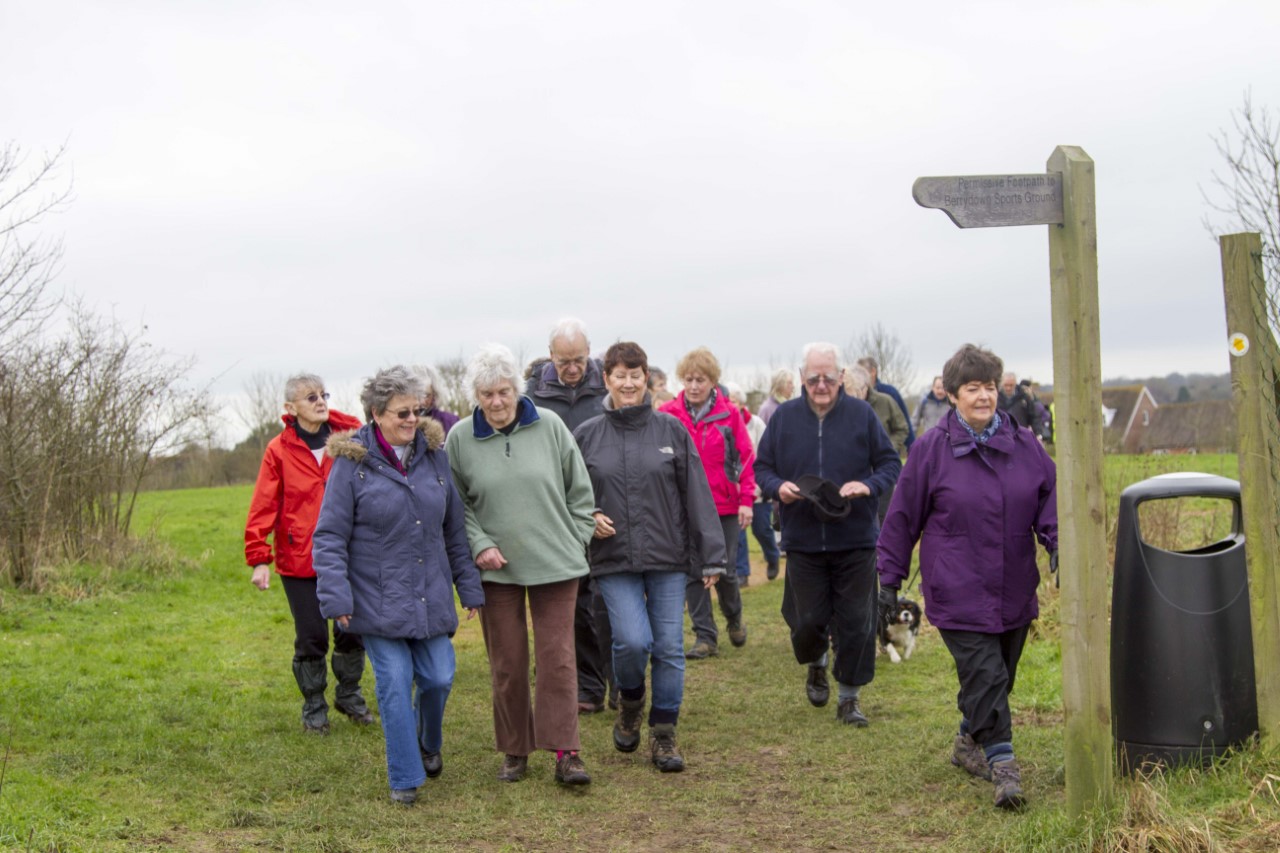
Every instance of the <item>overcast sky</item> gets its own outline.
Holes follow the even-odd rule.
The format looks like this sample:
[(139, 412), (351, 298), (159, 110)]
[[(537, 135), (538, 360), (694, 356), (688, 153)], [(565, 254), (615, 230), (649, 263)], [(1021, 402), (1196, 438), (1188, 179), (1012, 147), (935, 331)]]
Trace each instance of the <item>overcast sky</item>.
[(595, 350), (618, 338), (638, 340), (664, 368), (693, 346), (708, 345), (730, 370), (793, 364), (804, 341), (847, 342), (879, 320), (911, 347), (921, 388), (961, 342), (987, 343), (1019, 374), (1052, 381), (1047, 226), (959, 230), (940, 212), (915, 205), (910, 190), (916, 176), (1040, 172), (1056, 144), (1081, 145), (1096, 162), (1103, 376), (1227, 371), (1219, 253), (1204, 227), (1200, 188), (1221, 165), (1212, 140), (1251, 87), (1255, 104), (1280, 108), (1280, 2), (1237, 2), (1219, 12), (1209, 2), (909, 3), (702, 1), (682, 2), (100, 2), (0, 0), (0, 136), (36, 154), (67, 142), (65, 177), (74, 178), (74, 202), (40, 227), (66, 243), (60, 285), (128, 324), (144, 324), (154, 345), (198, 359), (192, 380), (233, 396), (254, 372), (319, 371), (334, 387), (350, 387), (381, 365), (469, 356), (480, 342), (497, 341), (532, 357), (557, 318), (574, 313), (589, 325)]

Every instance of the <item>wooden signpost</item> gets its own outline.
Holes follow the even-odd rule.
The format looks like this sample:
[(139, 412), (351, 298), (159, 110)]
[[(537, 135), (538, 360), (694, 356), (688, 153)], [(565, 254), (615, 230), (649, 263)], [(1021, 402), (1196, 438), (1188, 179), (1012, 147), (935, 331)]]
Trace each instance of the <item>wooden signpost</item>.
[(1061, 594), (1062, 658), (1067, 804), (1073, 816), (1112, 803), (1114, 792), (1114, 745), (1111, 728), (1107, 613), (1109, 609), (1102, 468), (1102, 408), (1094, 174), (1093, 160), (1078, 146), (1058, 146), (1050, 156), (1045, 174), (921, 177), (913, 186), (913, 197), (921, 206), (943, 210), (960, 228), (1048, 224), (1053, 347)]

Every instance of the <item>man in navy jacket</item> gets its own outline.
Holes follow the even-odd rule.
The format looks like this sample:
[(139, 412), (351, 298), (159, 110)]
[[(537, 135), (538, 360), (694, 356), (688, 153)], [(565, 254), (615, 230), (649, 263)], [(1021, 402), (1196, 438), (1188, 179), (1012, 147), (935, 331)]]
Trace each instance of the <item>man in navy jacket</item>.
[[(811, 703), (820, 708), (830, 699), (826, 669), (829, 634), (835, 645), (834, 675), (839, 688), (837, 720), (860, 727), (869, 724), (859, 705), (859, 689), (873, 679), (877, 620), (877, 581), (875, 571), (875, 547), (878, 534), (877, 499), (893, 486), (901, 469), (900, 459), (869, 404), (845, 395), (838, 348), (829, 343), (811, 343), (804, 348), (801, 397), (779, 405), (761, 440), (755, 468), (764, 496), (782, 503), (782, 545), (787, 561), (782, 612), (789, 626), (796, 660), (809, 667), (805, 690)], [(826, 502), (806, 499), (797, 483), (806, 474), (829, 480), (839, 494)]]

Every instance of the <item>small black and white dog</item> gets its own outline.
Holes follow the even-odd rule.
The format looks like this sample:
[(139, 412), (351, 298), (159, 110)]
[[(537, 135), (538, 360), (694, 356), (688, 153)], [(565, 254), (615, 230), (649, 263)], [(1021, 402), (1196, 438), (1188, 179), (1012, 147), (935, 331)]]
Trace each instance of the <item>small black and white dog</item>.
[(879, 640), (880, 650), (887, 653), (892, 663), (899, 663), (911, 656), (921, 626), (921, 609), (915, 601), (905, 598), (899, 598), (896, 605), (881, 605), (879, 612)]

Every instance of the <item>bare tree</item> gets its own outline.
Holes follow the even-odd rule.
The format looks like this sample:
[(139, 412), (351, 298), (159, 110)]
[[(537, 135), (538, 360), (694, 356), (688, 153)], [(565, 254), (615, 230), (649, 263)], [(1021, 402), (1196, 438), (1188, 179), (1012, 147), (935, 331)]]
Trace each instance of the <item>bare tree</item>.
[(870, 356), (878, 363), (878, 380), (895, 386), (905, 391), (913, 386), (916, 372), (911, 351), (894, 332), (890, 331), (877, 320), (859, 334), (846, 348), (846, 361), (851, 364), (859, 358)]
[(1204, 225), (1216, 239), (1222, 233), (1241, 231), (1261, 233), (1263, 247), (1264, 274), (1267, 282), (1267, 296), (1270, 325), (1280, 336), (1280, 120), (1266, 107), (1254, 108), (1250, 92), (1245, 92), (1242, 104), (1232, 115), (1232, 130), (1222, 129), (1213, 137), (1216, 148), (1226, 164), (1225, 172), (1212, 172), (1210, 192), (1201, 191), (1205, 202), (1220, 217), (1205, 216)]
[(436, 405), (461, 416), (470, 415), (471, 405), (465, 384), (466, 362), (461, 355), (437, 363), (436, 367), (440, 374), (444, 388), (438, 389)]
[(270, 440), (280, 431), (284, 389), (286, 378), (278, 374), (265, 371), (259, 371), (252, 374), (243, 386), (243, 399), (234, 406), (237, 419), (249, 430), (249, 437), (260, 456)]
[(26, 238), (29, 228), (45, 216), (60, 209), (70, 196), (70, 186), (61, 186), (57, 178), (64, 148), (43, 156), (39, 164), (27, 167), (27, 157), (19, 146), (9, 141), (0, 150), (0, 356), (39, 330), (58, 303), (47, 294), (48, 286), (55, 275), (62, 252), (60, 243), (43, 238)]

